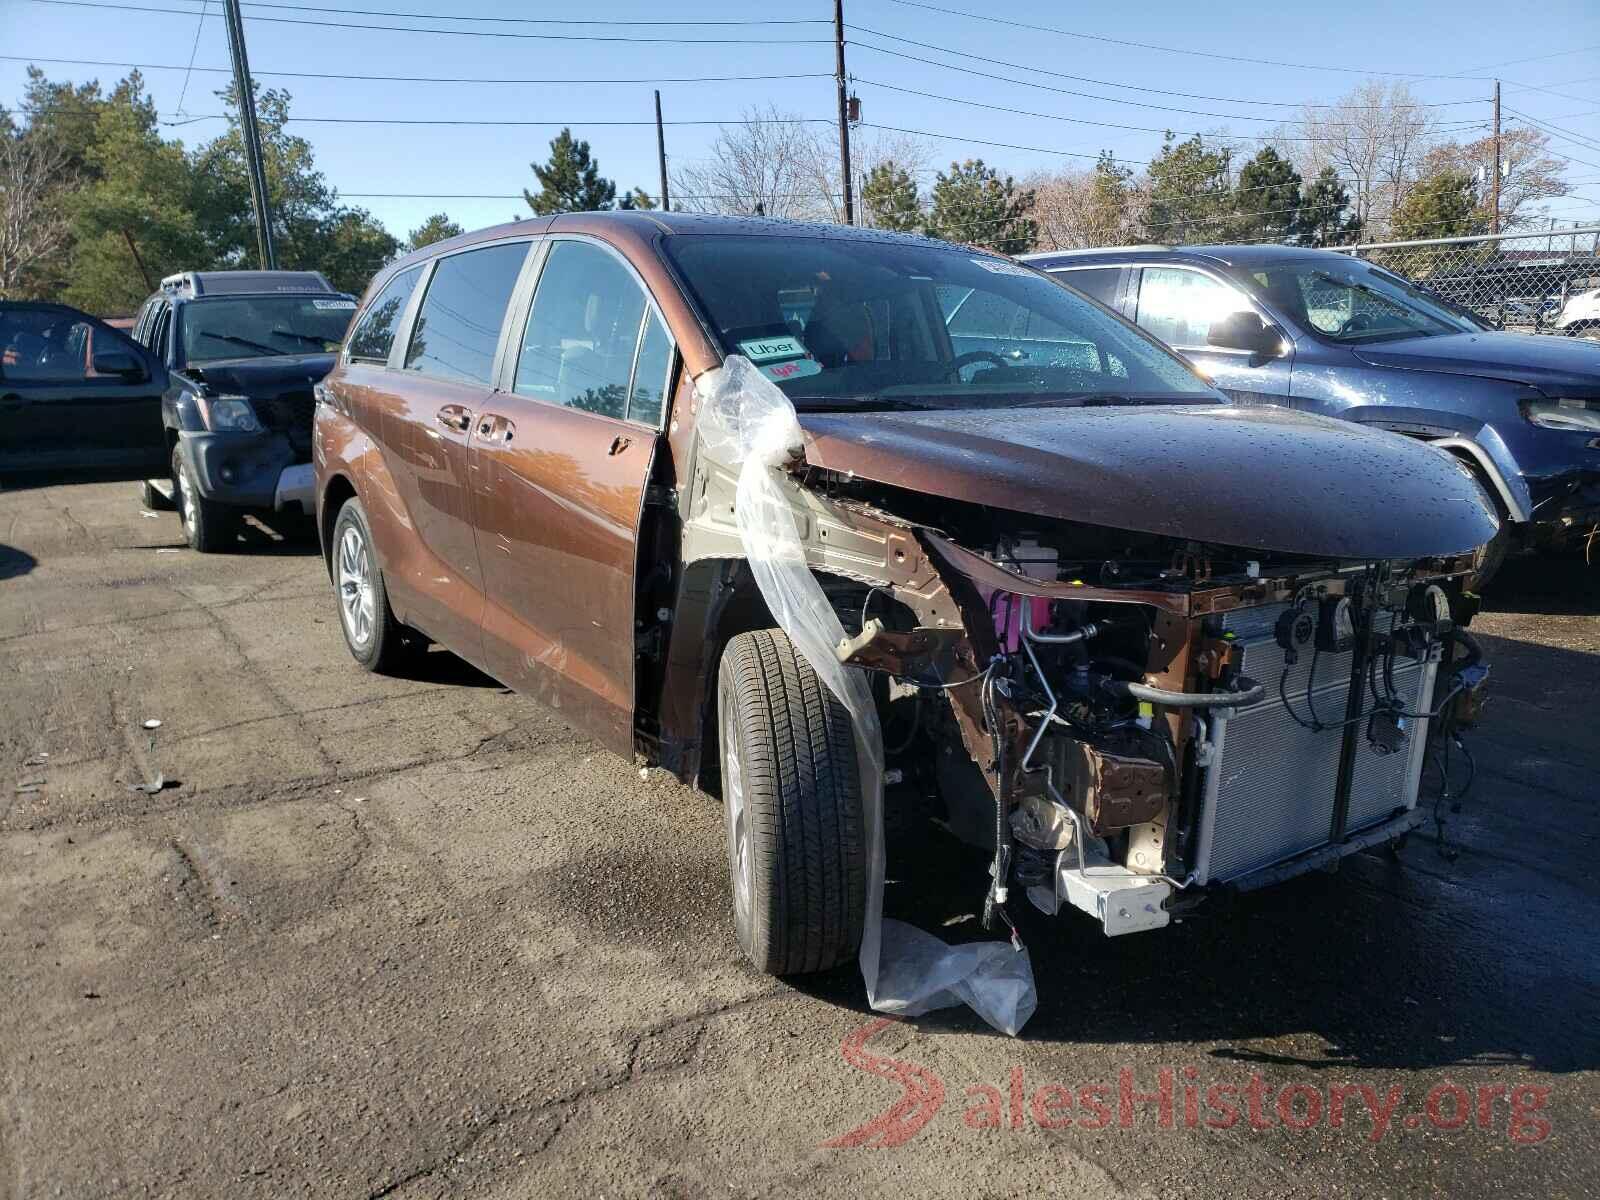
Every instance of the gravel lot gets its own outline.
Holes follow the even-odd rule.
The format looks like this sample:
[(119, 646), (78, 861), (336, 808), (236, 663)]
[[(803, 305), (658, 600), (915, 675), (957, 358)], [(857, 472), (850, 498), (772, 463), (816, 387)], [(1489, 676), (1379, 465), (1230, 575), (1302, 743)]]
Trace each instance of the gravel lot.
[[(656, 1196), (836, 1194), (1123, 1196), (1600, 1195), (1600, 885), (1600, 747), (1592, 708), (1600, 688), (1600, 604), (1577, 562), (1513, 563), (1477, 627), (1492, 657), (1497, 694), (1476, 747), (1479, 785), (1448, 831), (1461, 857), (1441, 858), (1430, 828), (1396, 862), (1375, 854), (1151, 935), (1108, 941), (1082, 921), (1024, 922), (1042, 1001), (1022, 1040), (1004, 1039), (959, 1011), (877, 1029), (853, 968), (789, 986), (748, 969), (732, 940), (716, 802), (596, 749), (543, 710), (436, 650), (411, 679), (368, 677), (347, 660), (326, 578), (303, 525), (253, 529), (234, 555), (202, 557), (182, 548), (175, 514), (142, 515), (130, 484), (81, 484), (0, 492), (0, 1196)], [(969, 931), (983, 866), (933, 847), (899, 874), (890, 907)], [(1204, 1098), (1212, 1086), (1236, 1087), (1241, 1110), (1254, 1075), (1268, 1098), (1226, 1129)], [(1121, 1071), (1139, 1094), (1157, 1092), (1164, 1067), (1175, 1072), (1170, 1128), (1153, 1100), (1120, 1110)], [(905, 1096), (913, 1100), (855, 1146), (828, 1146)], [(1096, 1129), (1082, 1091), (1101, 1085), (1108, 1119)], [(1393, 1109), (1381, 1134), (1359, 1087)], [(1049, 1108), (1054, 1083), (1073, 1090), (1075, 1108)], [(1338, 1128), (1331, 1119), (1333, 1088), (1350, 1088)]]

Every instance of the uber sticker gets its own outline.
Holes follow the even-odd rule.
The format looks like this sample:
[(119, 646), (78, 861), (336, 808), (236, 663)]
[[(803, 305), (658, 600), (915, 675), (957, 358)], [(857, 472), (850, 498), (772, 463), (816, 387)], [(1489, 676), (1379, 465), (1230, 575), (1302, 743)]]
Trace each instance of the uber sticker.
[(1035, 274), (1032, 270), (1018, 264), (997, 259), (981, 258), (971, 258), (972, 263), (984, 270), (996, 274), (1014, 275), (1027, 277)]
[(820, 373), (824, 368), (813, 359), (803, 358), (784, 362), (762, 365), (757, 368), (763, 375), (776, 382), (802, 378)]
[(356, 308), (356, 302), (352, 300), (342, 299), (326, 300), (318, 299), (313, 301), (314, 308), (321, 310), (348, 310)]
[(782, 359), (801, 358), (808, 353), (796, 337), (788, 335), (750, 339), (739, 342), (739, 347), (753, 363), (758, 363)]

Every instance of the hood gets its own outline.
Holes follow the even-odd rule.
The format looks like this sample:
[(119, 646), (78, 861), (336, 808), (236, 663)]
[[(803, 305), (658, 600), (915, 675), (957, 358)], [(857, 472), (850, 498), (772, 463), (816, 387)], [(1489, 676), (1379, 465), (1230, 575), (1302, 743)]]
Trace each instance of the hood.
[(184, 373), (216, 392), (235, 393), (249, 397), (277, 395), (288, 391), (307, 390), (331, 371), (337, 356), (328, 353), (301, 355), (278, 355), (209, 361), (186, 369)]
[(1468, 552), (1492, 538), (1498, 523), (1490, 502), (1469, 473), (1446, 454), (1400, 435), (1282, 409), (1186, 405), (878, 413), (798, 413), (809, 464), (932, 495), (1083, 523), (1252, 549), (1342, 559), (1408, 559)]
[(1523, 384), (1549, 395), (1600, 395), (1600, 346), (1583, 340), (1547, 335), (1530, 335), (1486, 331), (1416, 338), (1351, 347), (1359, 360), (1375, 366), (1492, 378)]

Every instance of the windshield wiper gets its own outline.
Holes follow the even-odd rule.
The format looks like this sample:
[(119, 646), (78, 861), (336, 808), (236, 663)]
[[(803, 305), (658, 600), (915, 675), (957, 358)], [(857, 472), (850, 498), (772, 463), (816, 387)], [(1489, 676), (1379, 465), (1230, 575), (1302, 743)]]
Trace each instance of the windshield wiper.
[(273, 335), (292, 338), (317, 346), (319, 349), (325, 347), (328, 339), (291, 330), (274, 328), (270, 331)]
[(868, 396), (856, 397), (816, 397), (814, 402), (810, 402), (813, 398), (803, 397), (791, 398), (798, 411), (811, 412), (823, 412), (892, 411), (896, 412), (929, 411), (946, 406), (911, 402), (904, 400)]
[(216, 333), (209, 331), (199, 331), (201, 336), (224, 342), (243, 346), (258, 350), (269, 355), (276, 355), (282, 353), (281, 348), (259, 343), (243, 337)]

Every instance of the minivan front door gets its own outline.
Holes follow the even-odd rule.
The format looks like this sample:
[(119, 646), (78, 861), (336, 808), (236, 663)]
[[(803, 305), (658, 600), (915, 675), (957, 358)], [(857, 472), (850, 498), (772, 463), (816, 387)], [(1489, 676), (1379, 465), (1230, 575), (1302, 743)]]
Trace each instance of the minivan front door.
[(631, 754), (635, 679), (635, 604), (639, 523), (656, 447), (674, 348), (665, 327), (632, 269), (611, 249), (582, 239), (553, 240), (536, 285), (527, 321), (508, 348), (505, 383), (474, 425), (475, 509), (487, 598), (482, 635), (491, 674), (570, 715), (573, 722), (619, 753)]
[(414, 543), (420, 548), (397, 574), (402, 604), (411, 623), (465, 657), (480, 662), (484, 583), (473, 523), (470, 442), (475, 419), (490, 401), (502, 328), (530, 243), (524, 240), (472, 248), (439, 258), (426, 281), (400, 368), (386, 379), (385, 460), (415, 532)]
[(1285, 338), (1286, 353), (1273, 358), (1243, 350), (1219, 348), (1208, 343), (1211, 326), (1234, 312), (1257, 311), (1241, 291), (1208, 274), (1192, 268), (1176, 266), (1144, 266), (1139, 273), (1135, 319), (1141, 327), (1176, 350), (1237, 403), (1290, 405), (1293, 345)]

